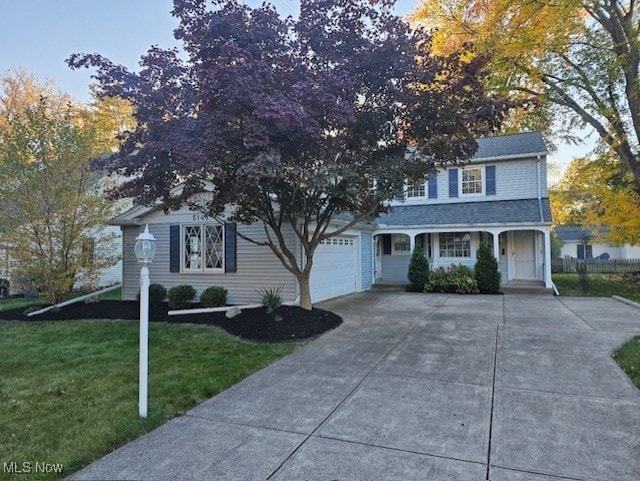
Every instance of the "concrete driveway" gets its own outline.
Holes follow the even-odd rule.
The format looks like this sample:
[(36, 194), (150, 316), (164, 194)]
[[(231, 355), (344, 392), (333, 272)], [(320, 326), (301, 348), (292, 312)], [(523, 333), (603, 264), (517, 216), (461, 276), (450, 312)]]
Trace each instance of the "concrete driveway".
[(610, 357), (610, 352), (640, 330), (640, 310), (612, 299), (555, 298), (544, 296), (461, 296), (374, 292), (350, 296), (321, 306), (342, 314), (346, 322), (340, 327), (208, 401), (73, 475), (71, 479), (232, 480), (444, 480), (545, 481), (571, 479), (629, 481), (640, 479), (640, 394)]

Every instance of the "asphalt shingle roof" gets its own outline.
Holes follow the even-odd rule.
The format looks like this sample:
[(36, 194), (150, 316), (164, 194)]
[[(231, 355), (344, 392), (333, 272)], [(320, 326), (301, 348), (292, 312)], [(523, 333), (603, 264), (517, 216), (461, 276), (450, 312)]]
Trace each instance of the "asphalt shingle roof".
[[(472, 225), (501, 224), (541, 223), (540, 209), (537, 198), (517, 200), (494, 201), (440, 204), (412, 205), (395, 206), (391, 212), (381, 215), (375, 222), (377, 226), (405, 226)], [(543, 223), (552, 223), (551, 211), (548, 197), (541, 200), (544, 218)]]
[[(592, 229), (584, 229), (580, 227), (571, 227), (559, 226), (554, 228), (554, 231), (562, 241), (567, 242), (575, 241), (580, 242), (594, 237), (595, 233)], [(604, 234), (610, 232), (609, 228), (605, 228), (601, 230)]]
[(515, 134), (482, 138), (476, 139), (479, 147), (472, 160), (479, 160), (487, 158), (521, 156), (529, 154), (534, 155), (538, 154), (545, 155), (548, 153), (547, 147), (540, 133), (538, 132), (526, 132)]

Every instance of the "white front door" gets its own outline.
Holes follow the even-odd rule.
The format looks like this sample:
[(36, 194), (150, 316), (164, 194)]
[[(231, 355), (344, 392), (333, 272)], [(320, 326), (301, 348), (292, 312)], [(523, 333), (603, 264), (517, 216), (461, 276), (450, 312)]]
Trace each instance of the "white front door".
[(535, 246), (535, 236), (533, 231), (513, 231), (512, 255), (514, 279), (536, 279)]

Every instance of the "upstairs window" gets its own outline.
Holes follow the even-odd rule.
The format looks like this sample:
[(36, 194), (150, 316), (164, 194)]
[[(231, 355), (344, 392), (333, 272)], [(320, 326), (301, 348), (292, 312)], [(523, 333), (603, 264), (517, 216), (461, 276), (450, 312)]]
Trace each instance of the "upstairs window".
[(483, 184), (483, 171), (482, 167), (467, 167), (462, 169), (461, 184), (461, 191), (462, 195), (481, 195), (484, 193)]
[(202, 224), (203, 225), (187, 225), (183, 226), (182, 250), (183, 267), (183, 271), (187, 272), (224, 271), (224, 235), (223, 226)]
[(424, 182), (423, 184), (417, 185), (412, 185), (408, 186), (407, 191), (407, 195), (406, 193), (407, 198), (425, 197), (425, 187)]

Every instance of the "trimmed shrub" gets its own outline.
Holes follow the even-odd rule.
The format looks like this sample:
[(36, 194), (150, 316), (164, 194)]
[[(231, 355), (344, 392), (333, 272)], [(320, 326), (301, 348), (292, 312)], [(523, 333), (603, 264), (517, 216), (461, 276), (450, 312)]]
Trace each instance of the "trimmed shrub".
[(227, 301), (227, 289), (223, 287), (219, 286), (210, 286), (204, 290), (201, 294), (200, 299), (203, 307), (219, 307), (225, 305)]
[(167, 290), (163, 285), (155, 283), (151, 283), (149, 287), (149, 303), (152, 305), (157, 306), (162, 304), (167, 296)]
[(501, 277), (497, 260), (493, 255), (490, 248), (487, 244), (482, 243), (477, 252), (477, 261), (474, 269), (476, 278), (480, 292), (487, 293), (497, 293), (500, 287)]
[(412, 285), (412, 288), (417, 291), (422, 291), (429, 278), (429, 266), (428, 261), (421, 247), (416, 247), (413, 252), (411, 257), (407, 276)]
[(173, 309), (182, 309), (188, 307), (190, 301), (193, 300), (196, 294), (196, 290), (190, 285), (184, 284), (169, 288), (168, 293), (169, 307)]
[(270, 314), (282, 305), (282, 299), (281, 294), (283, 290), (283, 286), (276, 286), (274, 287), (262, 288), (257, 291), (261, 296), (261, 301), (262, 305), (266, 308), (268, 314)]

